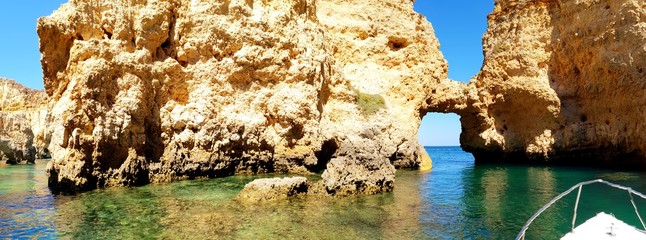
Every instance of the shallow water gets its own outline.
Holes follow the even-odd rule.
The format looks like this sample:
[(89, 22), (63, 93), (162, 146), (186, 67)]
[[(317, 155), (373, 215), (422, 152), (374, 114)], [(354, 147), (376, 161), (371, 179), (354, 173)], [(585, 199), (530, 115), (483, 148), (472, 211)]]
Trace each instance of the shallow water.
[[(513, 239), (527, 219), (549, 200), (576, 183), (587, 180), (602, 178), (646, 192), (646, 174), (582, 168), (517, 166), (499, 165), (475, 166), (471, 155), (462, 151), (459, 147), (426, 147), (434, 161), (433, 172), (398, 171), (395, 192), (373, 196), (359, 196), (332, 200), (308, 198), (257, 206), (242, 206), (233, 201), (234, 196), (254, 177), (233, 177), (188, 181), (132, 188), (116, 188), (94, 191), (74, 196), (52, 196), (48, 190), (44, 170), (47, 161), (39, 160), (36, 165), (0, 166), (0, 238), (38, 237), (42, 238), (115, 239), (382, 239)], [(590, 186), (583, 189), (578, 214), (578, 224), (602, 210), (609, 212), (635, 226), (640, 225), (630, 203), (628, 193), (601, 186)], [(527, 239), (557, 239), (569, 231), (575, 197), (573, 193), (539, 217), (529, 230)], [(636, 198), (637, 206), (646, 209), (646, 202)]]

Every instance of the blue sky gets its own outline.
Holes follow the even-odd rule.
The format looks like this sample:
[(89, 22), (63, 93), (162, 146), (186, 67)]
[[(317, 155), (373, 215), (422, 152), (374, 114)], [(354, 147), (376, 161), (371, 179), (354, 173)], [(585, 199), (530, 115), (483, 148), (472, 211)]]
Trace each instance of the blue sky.
[[(493, 8), (493, 0), (417, 0), (415, 4), (415, 10), (426, 16), (433, 26), (440, 42), (442, 51), (449, 64), (449, 78), (461, 81), (467, 81), (479, 71), (483, 61), (481, 39), (486, 29), (486, 16)], [(26, 86), (38, 89), (43, 89), (42, 72), (38, 47), (38, 37), (36, 33), (36, 21), (38, 17), (49, 15), (63, 3), (68, 0), (22, 0), (5, 2), (0, 10), (0, 72), (0, 76), (13, 79)], [(434, 114), (426, 114), (422, 122), (419, 134), (420, 144), (427, 146), (454, 146), (459, 145), (459, 134), (461, 130), (458, 116), (454, 114)]]
[(39, 17), (49, 15), (63, 3), (68, 1), (64, 0), (22, 0), (18, 1), (5, 1), (0, 9), (0, 77), (4, 77), (13, 79), (30, 88), (43, 89), (42, 74), (42, 69), (40, 63), (40, 53), (38, 47), (38, 37), (36, 31), (36, 21)]

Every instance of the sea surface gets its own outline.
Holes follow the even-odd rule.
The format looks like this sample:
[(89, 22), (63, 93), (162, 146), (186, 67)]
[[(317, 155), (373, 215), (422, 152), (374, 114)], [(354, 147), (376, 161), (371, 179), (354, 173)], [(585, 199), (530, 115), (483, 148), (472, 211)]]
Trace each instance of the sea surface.
[[(526, 221), (549, 200), (578, 182), (600, 178), (627, 186), (641, 192), (646, 192), (646, 174), (635, 172), (620, 172), (586, 168), (497, 165), (475, 165), (472, 156), (457, 147), (426, 147), (433, 160), (432, 172), (398, 171), (394, 192), (372, 196), (360, 196), (337, 199), (303, 198), (261, 205), (240, 205), (233, 199), (243, 186), (257, 177), (243, 176), (178, 182), (131, 188), (116, 188), (97, 190), (73, 196), (55, 196), (50, 193), (44, 171), (47, 160), (38, 160), (35, 165), (0, 166), (0, 238), (127, 239), (513, 239)], [(578, 209), (577, 225), (601, 211), (611, 213), (634, 226), (641, 226), (626, 192), (600, 185), (584, 186)], [(529, 228), (526, 239), (558, 239), (570, 230), (576, 191), (543, 213)], [(635, 201), (642, 216), (646, 216), (646, 202), (636, 197)]]

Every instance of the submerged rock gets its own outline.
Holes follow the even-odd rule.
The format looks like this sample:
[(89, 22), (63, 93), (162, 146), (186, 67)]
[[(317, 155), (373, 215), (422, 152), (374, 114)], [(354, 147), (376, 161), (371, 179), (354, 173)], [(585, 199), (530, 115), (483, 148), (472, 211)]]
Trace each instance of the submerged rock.
[(19, 84), (12, 80), (0, 78), (0, 161), (10, 164), (17, 164), (23, 162), (34, 163), (36, 158), (45, 158), (49, 157), (48, 147), (50, 135), (47, 123), (49, 117), (47, 109), (47, 96), (44, 91), (40, 91), (29, 89)]
[(50, 186), (61, 191), (73, 192), (107, 186), (134, 185), (200, 177), (215, 177), (243, 173), (287, 172), (296, 173), (325, 171), (323, 180), (330, 194), (374, 193), (391, 190), (396, 167), (418, 168), (426, 154), (418, 144), (417, 133), (421, 118), (429, 109), (449, 109), (456, 101), (441, 89), (452, 89), (451, 94), (460, 92), (466, 86), (447, 80), (447, 67), (430, 23), (413, 11), (412, 1), (344, 0), (206, 1), (171, 0), (155, 1), (91, 1), (71, 0), (53, 14), (38, 21), (45, 87), (52, 104), (52, 160), (49, 164)]
[(305, 177), (287, 177), (285, 178), (273, 178), (257, 179), (247, 184), (244, 188), (238, 195), (236, 199), (241, 202), (246, 203), (253, 203), (285, 199), (300, 195), (308, 194), (309, 184)]

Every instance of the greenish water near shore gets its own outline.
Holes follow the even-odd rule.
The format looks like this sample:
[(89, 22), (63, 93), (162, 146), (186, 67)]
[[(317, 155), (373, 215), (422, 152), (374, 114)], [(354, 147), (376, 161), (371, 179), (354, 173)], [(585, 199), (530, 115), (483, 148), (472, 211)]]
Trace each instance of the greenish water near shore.
[[(398, 171), (395, 192), (372, 196), (360, 196), (337, 199), (304, 198), (261, 205), (240, 205), (233, 200), (236, 194), (255, 177), (242, 176), (181, 182), (132, 188), (117, 188), (98, 190), (73, 196), (52, 196), (48, 189), (44, 169), (47, 162), (39, 159), (35, 165), (0, 166), (0, 238), (21, 238), (25, 237), (90, 239), (345, 239), (513, 239), (527, 219), (552, 198), (578, 182), (599, 178), (631, 187), (640, 192), (646, 192), (646, 173), (620, 172), (586, 168), (495, 165), (475, 166), (471, 155), (462, 151), (459, 147), (432, 147), (427, 149), (433, 159), (434, 167), (433, 172)], [(626, 192), (599, 185), (584, 187), (578, 213), (578, 224), (600, 211), (611, 213), (634, 226), (640, 226)], [(530, 228), (527, 239), (557, 239), (569, 231), (575, 197), (573, 193), (545, 212)], [(635, 198), (639, 210), (646, 209), (646, 201)]]

